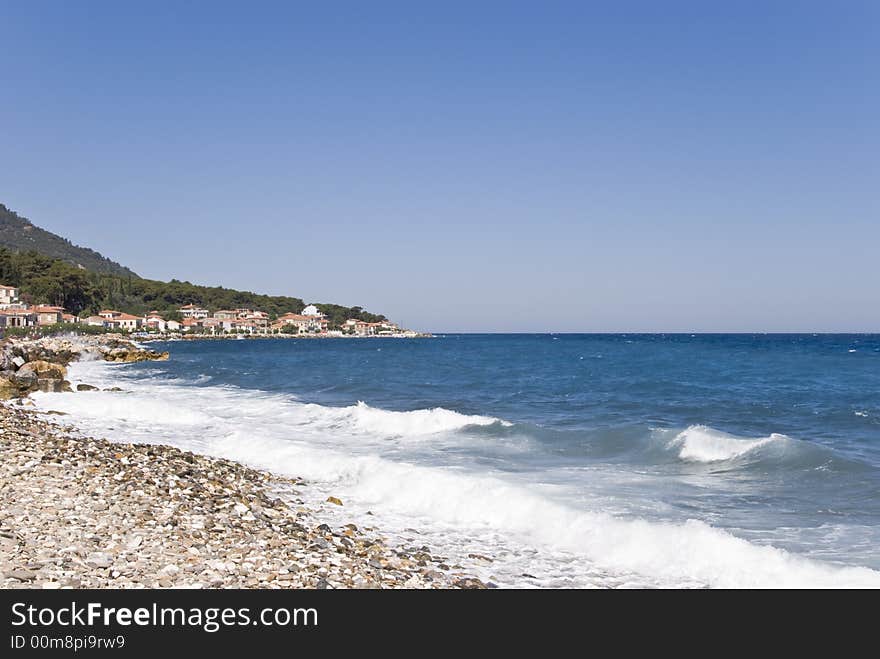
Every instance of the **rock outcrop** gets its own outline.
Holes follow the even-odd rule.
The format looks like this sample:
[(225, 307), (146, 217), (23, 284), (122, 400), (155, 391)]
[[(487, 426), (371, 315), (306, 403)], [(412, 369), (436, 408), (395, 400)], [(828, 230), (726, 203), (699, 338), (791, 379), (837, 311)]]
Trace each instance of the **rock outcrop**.
[[(52, 337), (38, 339), (13, 338), (0, 341), (0, 401), (25, 396), (34, 391), (55, 392), (69, 392), (73, 390), (67, 379), (67, 365), (77, 359), (100, 359), (111, 362), (128, 363), (169, 359), (169, 353), (145, 349), (114, 333), (96, 336)], [(88, 385), (79, 385), (76, 391), (88, 391), (95, 388)]]
[(65, 380), (68, 371), (64, 365), (43, 360), (36, 360), (30, 361), (24, 364), (19, 368), (17, 373), (23, 375), (30, 373), (34, 373), (38, 379), (42, 379)]
[(165, 361), (170, 357), (168, 352), (160, 352), (132, 347), (130, 348), (117, 348), (109, 351), (104, 354), (104, 360), (109, 362), (130, 363), (146, 361)]

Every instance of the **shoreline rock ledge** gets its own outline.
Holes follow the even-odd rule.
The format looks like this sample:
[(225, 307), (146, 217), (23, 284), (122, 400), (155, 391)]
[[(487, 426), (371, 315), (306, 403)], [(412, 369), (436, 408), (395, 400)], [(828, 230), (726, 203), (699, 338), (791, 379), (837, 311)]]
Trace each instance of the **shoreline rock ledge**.
[(82, 336), (67, 338), (50, 337), (39, 339), (8, 338), (0, 342), (0, 401), (23, 397), (34, 391), (55, 392), (72, 392), (71, 384), (66, 380), (68, 364), (77, 359), (97, 359), (117, 363), (131, 363), (145, 361), (163, 361), (169, 359), (169, 353), (142, 348), (117, 333), (93, 336)]

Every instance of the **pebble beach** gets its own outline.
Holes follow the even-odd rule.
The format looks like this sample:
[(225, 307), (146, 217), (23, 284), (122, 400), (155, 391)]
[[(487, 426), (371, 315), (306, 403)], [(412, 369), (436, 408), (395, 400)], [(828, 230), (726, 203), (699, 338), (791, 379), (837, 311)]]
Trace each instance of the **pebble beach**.
[[(308, 508), (300, 494), (309, 485), (300, 479), (283, 477), (223, 459), (199, 455), (168, 446), (115, 442), (85, 437), (60, 414), (36, 412), (24, 396), (9, 396), (0, 406), (0, 575), (4, 588), (481, 588), (486, 586), (428, 548), (395, 545), (382, 536), (381, 529), (327, 523), (320, 511)], [(23, 362), (18, 368), (62, 354), (60, 367), (87, 349), (115, 362), (168, 357), (103, 337), (61, 343), (17, 341), (3, 346), (5, 360)], [(70, 387), (24, 378), (56, 392)], [(6, 371), (7, 382), (17, 383), (10, 368)]]

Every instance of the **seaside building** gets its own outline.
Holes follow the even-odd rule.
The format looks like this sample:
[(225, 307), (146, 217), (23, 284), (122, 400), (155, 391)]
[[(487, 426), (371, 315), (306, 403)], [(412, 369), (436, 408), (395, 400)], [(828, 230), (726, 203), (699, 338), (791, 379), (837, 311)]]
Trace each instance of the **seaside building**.
[(324, 314), (320, 312), (320, 311), (314, 304), (310, 304), (304, 308), (301, 315), (306, 316), (324, 317)]
[(82, 322), (89, 326), (98, 327), (105, 327), (108, 321), (105, 317), (101, 316), (90, 316), (83, 320)]
[(267, 313), (260, 311), (250, 311), (249, 313), (243, 316), (239, 316), (239, 319), (254, 326), (255, 331), (266, 330), (268, 329), (270, 323), (270, 319)]
[(212, 334), (215, 334), (223, 331), (223, 320), (215, 318), (206, 318), (201, 320), (203, 330)]
[(329, 323), (321, 316), (288, 313), (280, 316), (272, 326), (272, 329), (276, 331), (285, 331), (285, 328), (293, 327), (301, 334), (326, 331)]
[(395, 323), (388, 321), (382, 321), (384, 322), (377, 323), (378, 327), (378, 335), (392, 335), (396, 334), (400, 332), (400, 327)]
[(213, 313), (213, 318), (223, 320), (233, 320), (239, 317), (237, 310), (219, 310)]
[(184, 319), (203, 319), (208, 318), (210, 314), (208, 310), (199, 307), (193, 304), (182, 306), (179, 310)]
[(64, 310), (62, 307), (52, 306), (35, 306), (30, 310), (36, 315), (37, 325), (42, 326), (52, 325), (61, 323), (63, 320)]
[(122, 312), (114, 310), (105, 309), (100, 311), (98, 315), (102, 318), (106, 320), (111, 320), (118, 317), (122, 315)]
[(147, 329), (158, 331), (166, 331), (167, 327), (167, 324), (165, 320), (155, 312), (152, 312), (143, 318), (143, 326)]
[(65, 313), (62, 316), (62, 322), (70, 324), (75, 324), (79, 322), (79, 318), (73, 314)]
[(166, 320), (165, 323), (165, 330), (171, 332), (179, 332), (181, 329), (181, 323), (177, 321), (173, 320)]
[(193, 332), (197, 331), (201, 329), (203, 320), (195, 318), (190, 317), (184, 319), (181, 325), (181, 330), (185, 332)]
[(348, 332), (360, 336), (371, 336), (376, 334), (381, 323), (371, 323), (356, 319), (347, 319), (343, 325), (343, 329)]
[(106, 327), (127, 331), (134, 331), (141, 327), (143, 322), (142, 318), (134, 315), (117, 312), (116, 315), (106, 320)]
[(0, 285), (0, 308), (4, 308), (9, 305), (13, 305), (18, 304), (19, 298), (19, 289), (12, 286)]
[(37, 315), (28, 309), (20, 309), (8, 308), (0, 311), (4, 318), (3, 326), (10, 328), (20, 328), (35, 327), (37, 324)]

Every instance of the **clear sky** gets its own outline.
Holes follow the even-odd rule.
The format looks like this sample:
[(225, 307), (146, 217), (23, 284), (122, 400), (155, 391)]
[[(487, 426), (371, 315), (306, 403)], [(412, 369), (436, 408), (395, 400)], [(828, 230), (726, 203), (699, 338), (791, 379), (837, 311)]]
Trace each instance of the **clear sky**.
[(366, 307), (412, 327), (440, 331), (880, 331), (880, 2), (619, 2), (175, 2), (0, 2), (0, 201), (41, 225), (153, 278), (186, 280)]

